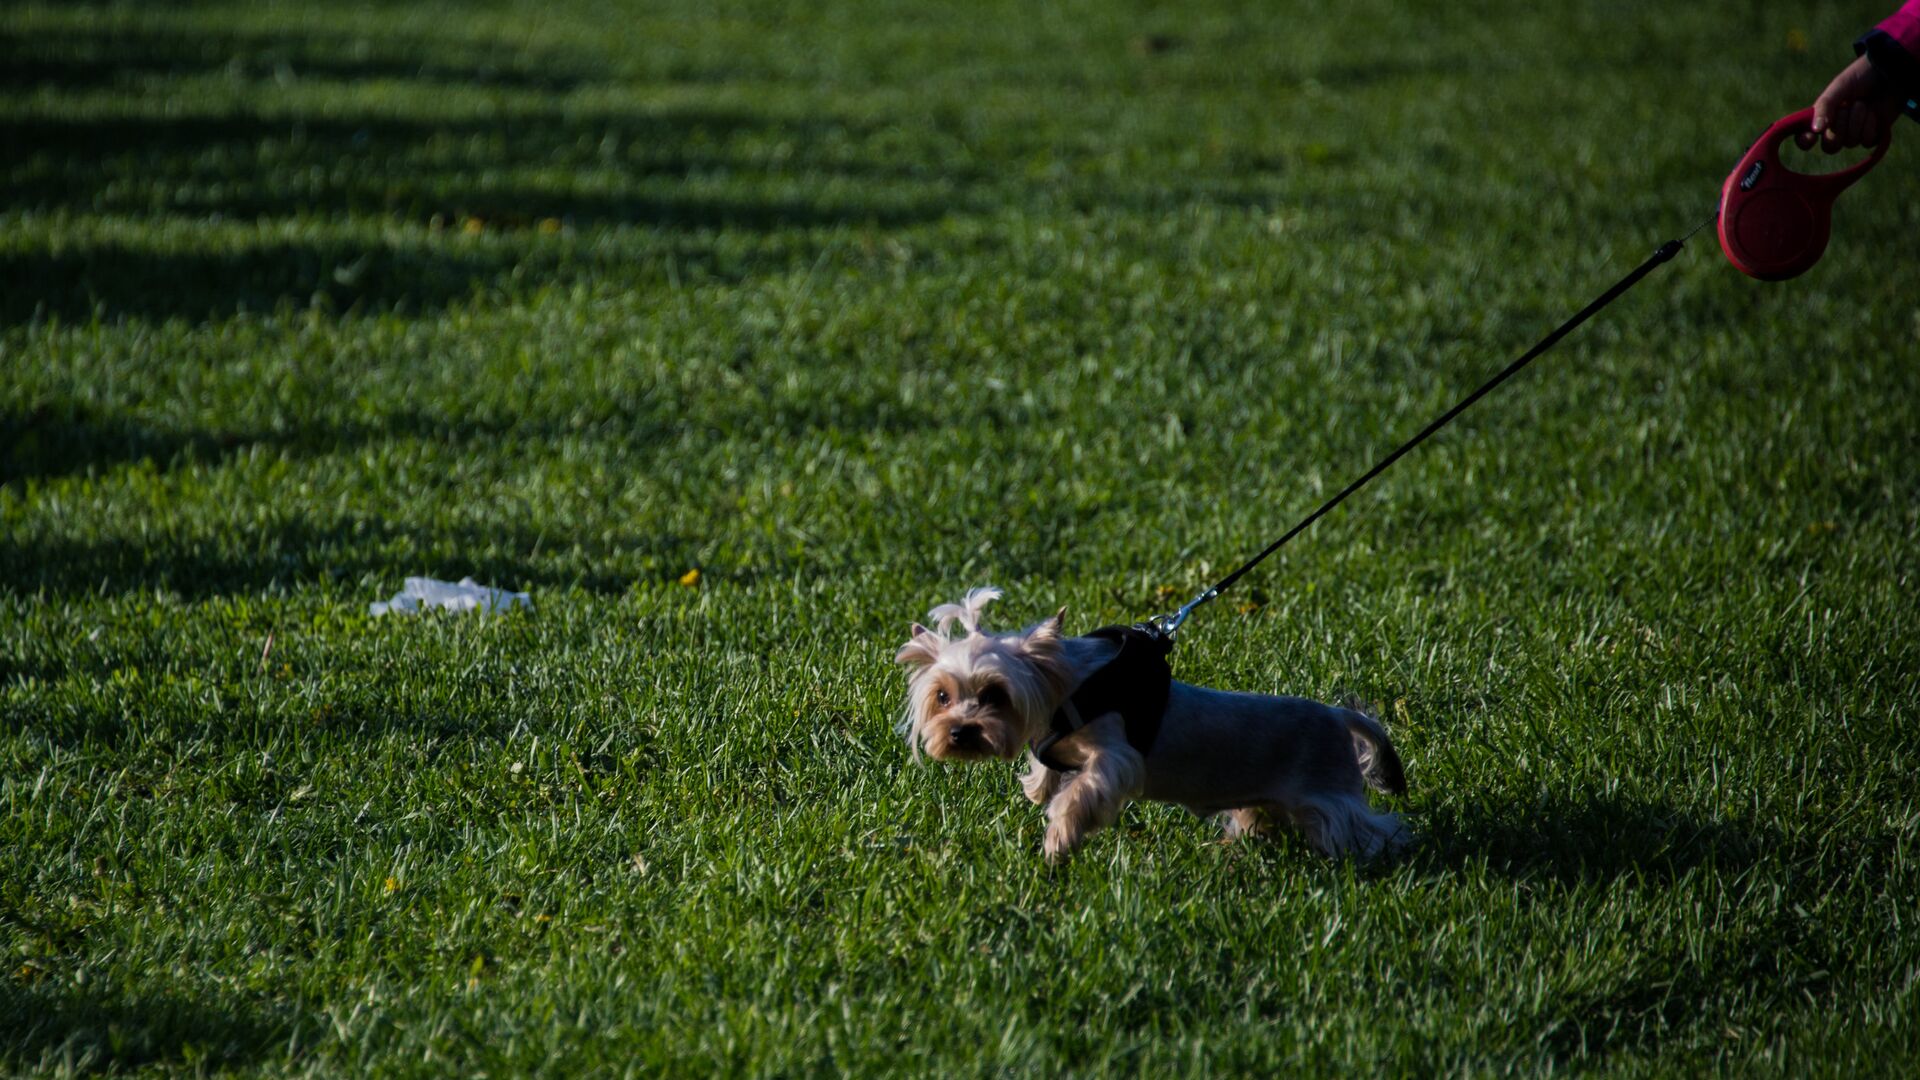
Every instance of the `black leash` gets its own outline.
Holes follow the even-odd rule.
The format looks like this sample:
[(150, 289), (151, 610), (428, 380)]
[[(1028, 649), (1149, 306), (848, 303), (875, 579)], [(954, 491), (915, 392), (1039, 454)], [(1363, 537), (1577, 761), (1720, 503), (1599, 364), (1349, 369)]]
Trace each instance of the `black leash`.
[(1373, 466), (1370, 470), (1333, 496), (1263, 550), (1170, 615), (1155, 616), (1149, 623), (1170, 639), (1195, 609), (1215, 598), (1264, 560), (1455, 418), (1551, 348), (1573, 330), (1622, 295), (1659, 266), (1671, 260), (1683, 249), (1685, 242), (1717, 217), (1716, 213), (1679, 239), (1669, 240), (1632, 271), (1522, 355)]

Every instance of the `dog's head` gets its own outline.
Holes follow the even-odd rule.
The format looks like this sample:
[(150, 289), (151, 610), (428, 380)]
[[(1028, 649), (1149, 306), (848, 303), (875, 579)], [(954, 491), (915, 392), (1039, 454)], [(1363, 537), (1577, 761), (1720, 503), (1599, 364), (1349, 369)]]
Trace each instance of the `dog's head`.
[[(981, 625), (982, 610), (1002, 593), (987, 586), (970, 591), (960, 603), (937, 606), (930, 614), (933, 630), (916, 622), (894, 660), (908, 670), (908, 697), (902, 729), (911, 747), (940, 760), (1011, 759), (1047, 729), (1049, 718), (1063, 692), (1066, 675), (1061, 652), (1063, 611), (1023, 631), (992, 633)], [(949, 630), (957, 622), (964, 634), (950, 637)]]

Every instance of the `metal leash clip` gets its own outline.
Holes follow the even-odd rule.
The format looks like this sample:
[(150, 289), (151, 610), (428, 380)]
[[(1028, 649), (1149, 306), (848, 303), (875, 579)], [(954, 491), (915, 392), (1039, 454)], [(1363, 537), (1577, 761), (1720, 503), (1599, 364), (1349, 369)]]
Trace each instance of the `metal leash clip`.
[(1209, 587), (1172, 613), (1152, 616), (1148, 621), (1156, 629), (1171, 640), (1179, 628), (1188, 618), (1195, 608), (1215, 598), (1218, 594), (1218, 587)]

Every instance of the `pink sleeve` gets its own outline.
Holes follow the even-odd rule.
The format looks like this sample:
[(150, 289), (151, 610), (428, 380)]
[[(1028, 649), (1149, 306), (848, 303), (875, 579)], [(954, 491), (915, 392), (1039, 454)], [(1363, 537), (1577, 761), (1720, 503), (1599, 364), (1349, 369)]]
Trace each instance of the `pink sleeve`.
[(1898, 10), (1879, 24), (1878, 28), (1893, 38), (1911, 54), (1920, 59), (1920, 0), (1906, 0)]

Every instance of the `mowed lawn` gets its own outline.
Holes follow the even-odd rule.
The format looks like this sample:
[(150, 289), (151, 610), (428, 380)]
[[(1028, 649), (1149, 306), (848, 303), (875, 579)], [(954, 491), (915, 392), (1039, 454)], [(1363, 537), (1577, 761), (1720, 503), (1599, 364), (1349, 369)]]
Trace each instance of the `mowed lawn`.
[[(895, 730), (903, 682), (889, 661), (911, 619), (983, 582), (1007, 587), (998, 626), (1068, 609), (1074, 630), (1165, 611), (1252, 551), (1713, 206), (1722, 177), (1767, 121), (1807, 104), (1889, 3), (1095, 3), (916, 6), (860, 4), (7, 4), (0, 37), (0, 1071), (424, 1075), (1502, 1073), (1909, 1075), (1920, 1053), (1920, 555), (1920, 127), (1903, 124), (1885, 164), (1842, 201), (1826, 261), (1791, 284), (1744, 279), (1703, 230), (1680, 258), (1188, 624), (1176, 673), (1214, 686), (1377, 701), (1408, 763), (1416, 847), (1373, 866), (1328, 862), (1293, 837), (1223, 846), (1213, 823), (1141, 804), (1067, 867), (1048, 868), (1010, 766), (915, 766)], [(530, 590), (536, 610), (503, 617), (369, 618), (414, 573)]]

